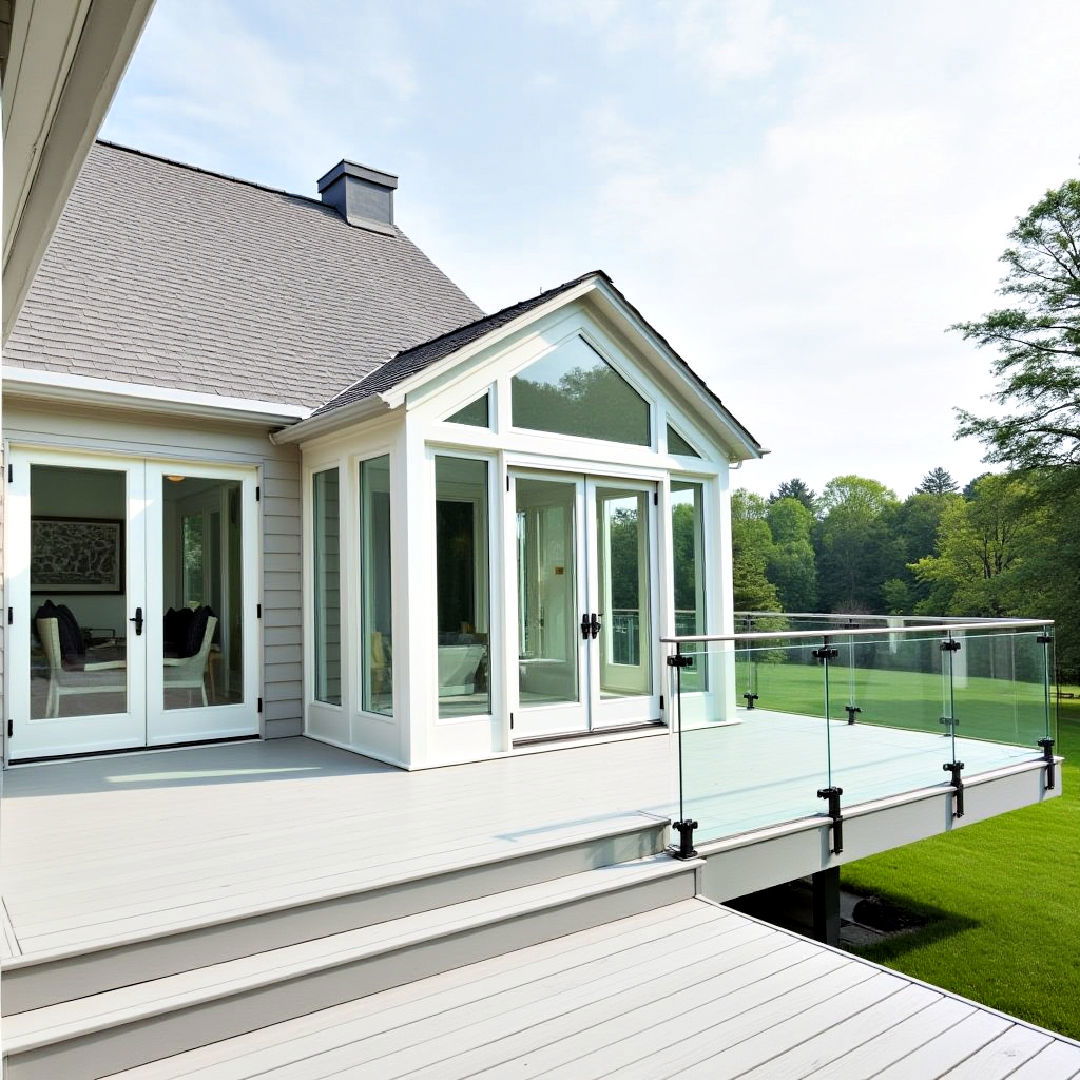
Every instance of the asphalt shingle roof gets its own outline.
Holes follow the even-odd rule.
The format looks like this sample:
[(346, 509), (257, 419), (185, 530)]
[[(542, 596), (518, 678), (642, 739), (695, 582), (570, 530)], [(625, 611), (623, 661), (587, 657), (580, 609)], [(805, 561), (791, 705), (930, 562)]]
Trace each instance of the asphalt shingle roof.
[(477, 319), (482, 313), (401, 231), (385, 235), (353, 227), (320, 201), (273, 190), (98, 141), (89, 154), (5, 348), (6, 364), (133, 383), (152, 384), (315, 408), (403, 351)]
[(359, 380), (315, 411), (314, 415), (319, 415), (389, 389), (416, 373), (445, 358), (471, 343), (566, 292), (592, 277), (600, 277), (610, 283), (610, 278), (602, 271), (592, 271), (554, 288), (447, 332), (431, 340), (400, 352), (380, 368)]

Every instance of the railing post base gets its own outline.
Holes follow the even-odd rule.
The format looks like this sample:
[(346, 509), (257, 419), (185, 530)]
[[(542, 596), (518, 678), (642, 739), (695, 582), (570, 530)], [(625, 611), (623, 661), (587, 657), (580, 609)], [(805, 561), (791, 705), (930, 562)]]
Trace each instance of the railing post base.
[(817, 790), (817, 796), (828, 800), (828, 807), (827, 812), (832, 820), (832, 843), (830, 848), (831, 854), (840, 854), (843, 850), (843, 819), (840, 800), (844, 790), (839, 787), (828, 787)]
[(951, 776), (951, 783), (954, 789), (954, 797), (953, 816), (959, 818), (964, 816), (964, 785), (961, 773), (964, 768), (964, 763), (959, 761), (943, 764), (943, 771), (949, 772)]
[(861, 714), (861, 708), (853, 705), (849, 705), (844, 707), (848, 715), (847, 719), (849, 726), (854, 725), (856, 722), (855, 718), (856, 714)]
[(752, 711), (755, 707), (755, 703), (758, 698), (758, 694), (747, 692), (742, 695), (747, 702), (747, 709)]
[(1054, 756), (1054, 751), (1055, 739), (1048, 737), (1038, 740), (1038, 745), (1043, 751), (1044, 760), (1046, 763), (1046, 783), (1045, 785), (1047, 790), (1054, 790), (1056, 786), (1056, 764)]
[(687, 818), (672, 823), (672, 827), (679, 835), (679, 842), (676, 848), (672, 849), (671, 853), (674, 858), (685, 861), (696, 857), (698, 853), (693, 847), (693, 831), (699, 827), (696, 821)]

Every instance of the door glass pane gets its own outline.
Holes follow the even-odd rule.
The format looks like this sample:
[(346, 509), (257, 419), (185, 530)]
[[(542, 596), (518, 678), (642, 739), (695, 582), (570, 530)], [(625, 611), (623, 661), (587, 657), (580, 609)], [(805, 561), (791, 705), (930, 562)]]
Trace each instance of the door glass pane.
[[(674, 626), (676, 635), (698, 635), (706, 633), (705, 601), (705, 578), (702, 506), (702, 484), (673, 480), (671, 484), (671, 535), (674, 577)], [(682, 691), (702, 690), (706, 688), (707, 653), (703, 650), (693, 656), (693, 666), (680, 672)]]
[(244, 640), (242, 535), (244, 522), (241, 481), (172, 474), (162, 478), (162, 530), (163, 705), (166, 710), (233, 704), (243, 702)]
[(601, 610), (600, 692), (602, 697), (636, 696), (651, 693), (650, 603), (649, 576), (648, 517), (650, 494), (645, 491), (600, 487), (596, 491), (599, 602)]
[(567, 341), (513, 377), (512, 384), (513, 424), (518, 427), (647, 446), (651, 441), (650, 406), (624, 378), (579, 335)]
[(442, 718), (490, 713), (489, 682), (489, 606), (487, 462), (439, 455), (436, 459), (436, 531), (439, 713)]
[(363, 709), (386, 715), (392, 715), (391, 564), (389, 455), (361, 462), (361, 520), (363, 548), (361, 566), (363, 589), (362, 633), (363, 647)]
[(31, 717), (35, 719), (113, 714), (128, 712), (127, 637), (128, 632), (126, 543), (127, 475), (125, 471), (31, 465), (31, 590), (35, 613), (31, 629)]
[(578, 701), (578, 662), (580, 638), (577, 583), (575, 513), (577, 484), (567, 482), (520, 478), (516, 482), (517, 544), (518, 548), (519, 686), (521, 706)]
[(316, 700), (341, 706), (341, 622), (339, 469), (331, 468), (312, 475), (313, 516), (313, 633), (314, 677), (313, 695)]

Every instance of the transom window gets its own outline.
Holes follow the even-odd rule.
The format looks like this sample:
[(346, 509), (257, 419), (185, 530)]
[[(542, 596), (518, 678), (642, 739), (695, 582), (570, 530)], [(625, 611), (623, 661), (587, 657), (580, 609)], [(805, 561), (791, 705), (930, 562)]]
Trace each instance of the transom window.
[(512, 408), (514, 425), (522, 428), (645, 446), (651, 445), (650, 406), (631, 385), (581, 336), (575, 336), (514, 376), (512, 383)]

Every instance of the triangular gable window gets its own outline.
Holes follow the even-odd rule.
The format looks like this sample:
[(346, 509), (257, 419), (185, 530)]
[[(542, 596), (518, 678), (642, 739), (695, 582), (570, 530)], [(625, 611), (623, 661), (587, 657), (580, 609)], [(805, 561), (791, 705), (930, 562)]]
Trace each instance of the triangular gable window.
[(453, 414), (446, 418), (446, 422), (486, 428), (489, 427), (489, 395), (486, 391), (481, 397), (466, 405)]
[(670, 425), (667, 426), (667, 442), (668, 452), (673, 455), (700, 458), (700, 454), (695, 450), (693, 446)]
[(648, 446), (651, 442), (650, 406), (584, 338), (575, 336), (516, 375), (512, 381), (513, 424), (517, 427), (582, 437)]

